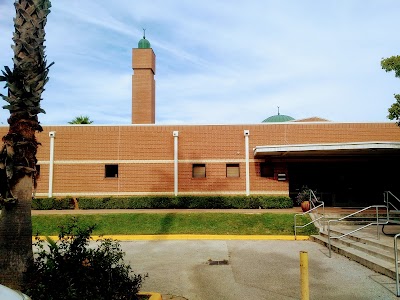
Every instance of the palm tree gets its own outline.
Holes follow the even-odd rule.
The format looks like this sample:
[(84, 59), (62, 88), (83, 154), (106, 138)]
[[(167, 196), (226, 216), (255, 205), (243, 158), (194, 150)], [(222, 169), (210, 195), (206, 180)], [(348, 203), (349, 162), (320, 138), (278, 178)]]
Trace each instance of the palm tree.
[(72, 124), (90, 124), (94, 122), (90, 120), (89, 116), (85, 116), (81, 115), (81, 116), (76, 117), (71, 121), (67, 123)]
[(9, 67), (4, 67), (3, 76), (0, 76), (0, 81), (6, 81), (7, 95), (0, 94), (3, 99), (9, 103), (2, 108), (10, 110), (9, 125), (9, 131), (3, 138), (3, 146), (0, 151), (0, 201), (2, 208), (0, 219), (0, 283), (15, 288), (20, 289), (23, 283), (23, 274), (28, 264), (32, 259), (32, 239), (31, 206), (32, 192), (36, 185), (36, 155), (38, 144), (35, 135), (36, 131), (42, 131), (37, 115), (45, 112), (40, 106), (41, 95), (48, 80), (48, 74), (51, 64), (47, 66), (46, 57), (44, 53), (45, 30), (44, 29), (51, 4), (49, 0), (16, 0), (14, 4), (17, 16), (14, 20), (13, 50), (14, 54), (13, 60), (14, 66), (12, 71)]

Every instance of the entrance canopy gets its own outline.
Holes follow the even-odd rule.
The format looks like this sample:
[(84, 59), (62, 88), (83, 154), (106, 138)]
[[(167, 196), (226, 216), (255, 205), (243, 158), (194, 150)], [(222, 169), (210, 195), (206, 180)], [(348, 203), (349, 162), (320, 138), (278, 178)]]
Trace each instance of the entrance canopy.
[(253, 149), (255, 158), (269, 162), (284, 163), (279, 166), (279, 172), (286, 173), (289, 184), (289, 195), (294, 198), (303, 185), (318, 191), (318, 196), (326, 205), (341, 206), (351, 206), (364, 207), (369, 205), (381, 203), (382, 193), (387, 190), (398, 193), (398, 171), (400, 167), (400, 142), (379, 142), (372, 142), (329, 143), (258, 146)]
[(253, 150), (255, 158), (270, 157), (308, 157), (345, 156), (365, 156), (400, 155), (400, 142), (353, 142), (349, 143), (332, 143), (310, 144), (275, 145), (261, 146), (256, 146)]

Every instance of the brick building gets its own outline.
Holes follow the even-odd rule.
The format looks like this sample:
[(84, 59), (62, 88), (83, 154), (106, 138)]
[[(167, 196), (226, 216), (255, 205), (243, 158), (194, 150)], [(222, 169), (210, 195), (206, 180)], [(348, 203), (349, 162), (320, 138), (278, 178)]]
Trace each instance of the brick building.
[[(400, 129), (393, 123), (339, 123), (313, 118), (298, 121), (285, 119), (279, 114), (270, 120), (259, 124), (235, 125), (155, 125), (155, 56), (149, 42), (144, 38), (139, 43), (139, 47), (133, 50), (132, 66), (134, 71), (132, 78), (132, 125), (81, 125), (47, 126), (37, 136), (42, 145), (38, 151), (40, 174), (37, 196), (132, 195), (232, 194), (247, 195), (254, 194), (295, 195), (301, 186), (306, 185), (317, 190), (322, 199), (329, 205), (349, 205), (381, 202), (383, 190), (400, 190), (397, 182), (400, 148)], [(8, 129), (3, 126), (3, 134)]]

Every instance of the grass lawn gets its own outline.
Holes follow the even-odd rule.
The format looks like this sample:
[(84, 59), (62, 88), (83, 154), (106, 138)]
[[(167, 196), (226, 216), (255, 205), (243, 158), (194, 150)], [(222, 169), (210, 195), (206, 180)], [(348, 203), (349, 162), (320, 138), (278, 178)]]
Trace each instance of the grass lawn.
[[(176, 213), (155, 214), (141, 213), (130, 214), (111, 214), (79, 215), (75, 216), (67, 215), (40, 215), (32, 216), (33, 234), (46, 235), (58, 235), (60, 226), (68, 224), (72, 218), (76, 218), (79, 224), (85, 226), (96, 224), (93, 235), (110, 235), (114, 234), (125, 235), (149, 234), (153, 235), (162, 234), (207, 234), (224, 235), (228, 234), (249, 235), (293, 235), (294, 214), (273, 214), (269, 213), (259, 214), (239, 214), (231, 213), (227, 214), (207, 213), (186, 213), (182, 214)], [(317, 229), (312, 225), (299, 230), (297, 234), (306, 235), (318, 233)], [(304, 224), (310, 220), (304, 216), (299, 223)]]

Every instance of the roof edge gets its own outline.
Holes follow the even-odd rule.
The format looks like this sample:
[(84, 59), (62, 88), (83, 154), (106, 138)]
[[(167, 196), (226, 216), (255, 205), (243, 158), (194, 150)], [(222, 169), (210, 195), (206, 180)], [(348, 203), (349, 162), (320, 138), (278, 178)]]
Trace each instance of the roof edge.
[(253, 148), (254, 156), (262, 154), (273, 153), (299, 152), (306, 151), (324, 151), (347, 150), (352, 150), (375, 149), (400, 149), (400, 142), (380, 141), (369, 141), (367, 142), (359, 142), (337, 143), (304, 144), (278, 145), (257, 146)]

